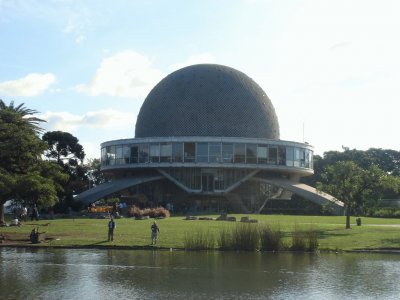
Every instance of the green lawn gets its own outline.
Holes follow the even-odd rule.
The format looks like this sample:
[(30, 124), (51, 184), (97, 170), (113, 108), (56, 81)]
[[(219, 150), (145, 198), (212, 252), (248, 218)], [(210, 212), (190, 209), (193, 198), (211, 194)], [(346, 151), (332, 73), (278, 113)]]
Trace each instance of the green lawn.
[[(250, 219), (257, 219), (258, 223), (253, 226), (262, 226), (267, 224), (273, 227), (279, 227), (284, 233), (284, 242), (289, 243), (291, 239), (291, 233), (295, 228), (312, 229), (319, 231), (319, 242), (321, 250), (387, 249), (400, 249), (400, 219), (362, 218), (362, 226), (355, 226), (355, 217), (351, 219), (352, 228), (348, 230), (344, 229), (345, 217), (329, 216), (299, 216), (277, 215), (250, 215)], [(130, 218), (116, 219), (117, 226), (113, 243), (107, 241), (107, 219), (75, 218), (77, 219), (66, 219), (44, 220), (37, 222), (26, 221), (22, 227), (12, 227), (0, 228), (0, 233), (6, 234), (13, 239), (26, 239), (33, 227), (38, 227), (40, 232), (46, 232), (52, 239), (38, 245), (59, 246), (127, 246), (144, 247), (150, 245), (150, 226), (154, 220), (135, 220)], [(192, 221), (184, 220), (184, 217), (173, 217), (156, 221), (161, 229), (157, 246), (164, 248), (183, 248), (185, 234), (194, 234), (200, 231), (208, 231), (217, 236), (222, 228), (235, 226), (235, 222), (198, 220)], [(229, 215), (234, 216), (239, 220), (243, 215)]]

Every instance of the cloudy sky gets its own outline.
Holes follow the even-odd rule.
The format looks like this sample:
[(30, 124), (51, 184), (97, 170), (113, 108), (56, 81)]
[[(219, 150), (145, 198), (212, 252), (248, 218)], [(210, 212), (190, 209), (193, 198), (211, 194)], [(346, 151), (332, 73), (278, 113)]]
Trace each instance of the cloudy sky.
[(398, 134), (400, 127), (400, 1), (379, 0), (208, 0), (179, 1), (145, 0), (81, 0), (0, 0), (0, 98), (6, 102), (25, 103), (26, 107), (37, 110), (47, 122), (44, 129), (68, 131), (79, 139), (89, 158), (100, 157), (100, 142), (123, 138), (133, 138), (136, 118), (142, 103), (150, 89), (166, 75), (182, 67), (197, 63), (216, 63), (230, 66), (247, 74), (264, 89), (274, 105), (280, 122), (281, 139), (314, 144), (317, 155), (329, 150), (341, 150), (342, 146), (364, 150), (373, 147), (400, 150)]

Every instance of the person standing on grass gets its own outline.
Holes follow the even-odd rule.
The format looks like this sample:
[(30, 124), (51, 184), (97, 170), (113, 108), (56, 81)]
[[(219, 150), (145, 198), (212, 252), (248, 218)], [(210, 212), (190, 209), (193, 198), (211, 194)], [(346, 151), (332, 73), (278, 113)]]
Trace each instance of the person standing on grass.
[(108, 223), (108, 241), (113, 241), (114, 229), (116, 228), (116, 224), (112, 216), (111, 215), (110, 220)]
[(152, 245), (155, 245), (156, 244), (159, 231), (159, 227), (157, 225), (155, 220), (151, 227), (151, 233)]

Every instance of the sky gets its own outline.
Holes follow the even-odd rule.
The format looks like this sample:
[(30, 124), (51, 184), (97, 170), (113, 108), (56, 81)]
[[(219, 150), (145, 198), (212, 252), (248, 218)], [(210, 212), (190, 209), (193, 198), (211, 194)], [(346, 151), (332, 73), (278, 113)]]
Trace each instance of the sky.
[(89, 158), (100, 158), (100, 143), (107, 141), (134, 137), (136, 119), (142, 103), (151, 89), (164, 77), (182, 67), (199, 63), (214, 63), (230, 66), (246, 74), (261, 86), (273, 103), (279, 120), (281, 140), (307, 142), (315, 147), (315, 153), (321, 155), (326, 151), (335, 150), (342, 151), (342, 146), (363, 151), (373, 147), (400, 151), (398, 132), (400, 128), (400, 1), (394, 0), (200, 0), (112, 0), (0, 0), (0, 97), (7, 105), (12, 101), (40, 112), (37, 116), (47, 121), (43, 126), (48, 131), (59, 130), (69, 132), (78, 138)]

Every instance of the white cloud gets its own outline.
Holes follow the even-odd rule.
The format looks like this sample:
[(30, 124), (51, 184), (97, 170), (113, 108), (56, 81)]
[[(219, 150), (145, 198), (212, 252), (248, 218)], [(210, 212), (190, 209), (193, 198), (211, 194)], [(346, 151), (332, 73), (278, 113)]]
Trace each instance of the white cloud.
[(89, 84), (82, 84), (75, 87), (76, 90), (93, 96), (106, 95), (124, 97), (145, 97), (154, 85), (160, 81), (164, 74), (159, 70), (152, 66), (151, 59), (132, 50), (125, 50), (127, 51), (120, 52), (110, 57), (103, 59), (100, 66)]
[(82, 115), (76, 115), (66, 112), (46, 112), (39, 117), (48, 122), (43, 126), (49, 131), (61, 130), (62, 131), (73, 131), (79, 128), (85, 127), (88, 128), (103, 128), (112, 129), (125, 128), (134, 122), (135, 116), (131, 113), (122, 112), (111, 109), (108, 110), (90, 111)]
[(4, 93), (11, 96), (22, 97), (27, 97), (36, 96), (42, 93), (48, 89), (50, 85), (52, 85), (56, 80), (55, 74), (47, 73), (43, 74), (37, 73), (31, 73), (26, 76), (22, 78), (15, 80), (7, 81), (0, 83), (0, 92)]
[(200, 53), (189, 56), (187, 60), (185, 62), (181, 63), (174, 64), (170, 66), (170, 69), (174, 71), (182, 68), (188, 66), (196, 64), (213, 63), (217, 62), (216, 61), (216, 57), (211, 54), (206, 52), (204, 53)]

